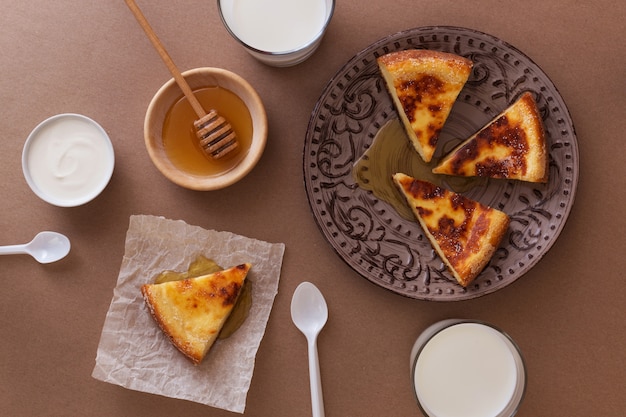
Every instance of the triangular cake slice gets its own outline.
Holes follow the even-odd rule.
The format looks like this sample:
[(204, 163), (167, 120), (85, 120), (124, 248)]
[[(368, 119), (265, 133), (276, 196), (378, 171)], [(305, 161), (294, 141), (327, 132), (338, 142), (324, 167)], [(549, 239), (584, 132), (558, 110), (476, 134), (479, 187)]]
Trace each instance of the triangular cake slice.
[(216, 340), (219, 333), (231, 312), (238, 298), (251, 265), (246, 263), (228, 269), (203, 276), (176, 281), (171, 281), (158, 284), (146, 284), (141, 287), (142, 293), (152, 315), (161, 329), (169, 338), (176, 347), (195, 364), (200, 363)]
[(505, 213), (426, 181), (415, 179), (400, 172), (393, 176), (394, 182), (404, 196), (430, 242), (460, 285), (466, 288), (487, 265), (508, 229), (510, 219)]
[(442, 159), (432, 171), (434, 173), (461, 176), (471, 176), (512, 179), (532, 182), (545, 183), (548, 177), (548, 157), (544, 127), (535, 101), (531, 93), (526, 92), (518, 100), (491, 121), (475, 134), (458, 146)]
[(377, 60), (378, 65), (396, 109), (414, 148), (425, 162), (430, 162), (436, 149), (439, 135), (460, 92), (464, 86), (471, 72), (473, 65), (470, 60), (454, 54), (428, 50), (404, 50), (380, 56)]

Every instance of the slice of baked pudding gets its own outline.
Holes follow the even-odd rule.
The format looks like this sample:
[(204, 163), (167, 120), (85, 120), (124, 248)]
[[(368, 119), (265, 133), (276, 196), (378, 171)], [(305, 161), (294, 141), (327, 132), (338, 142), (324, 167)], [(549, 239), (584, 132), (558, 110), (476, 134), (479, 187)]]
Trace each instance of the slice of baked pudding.
[(141, 287), (142, 294), (153, 317), (161, 329), (174, 345), (179, 350), (195, 364), (200, 364), (214, 343), (231, 312), (238, 298), (251, 265), (246, 263), (228, 269), (197, 277), (154, 284), (146, 284)]
[(511, 179), (533, 182), (546, 183), (548, 176), (548, 155), (544, 127), (535, 101), (531, 93), (525, 92), (514, 103), (477, 132), (454, 149), (439, 162), (432, 171), (433, 173), (460, 176), (470, 176)]
[(466, 287), (474, 280), (490, 261), (506, 232), (510, 221), (508, 215), (500, 211), (426, 181), (416, 179), (402, 173), (396, 173), (393, 177), (394, 182), (405, 198), (431, 244), (460, 285)]
[(378, 65), (396, 109), (414, 148), (425, 162), (430, 162), (436, 149), (439, 135), (460, 92), (469, 78), (473, 65), (470, 60), (454, 54), (428, 50), (404, 50), (380, 56), (377, 60)]

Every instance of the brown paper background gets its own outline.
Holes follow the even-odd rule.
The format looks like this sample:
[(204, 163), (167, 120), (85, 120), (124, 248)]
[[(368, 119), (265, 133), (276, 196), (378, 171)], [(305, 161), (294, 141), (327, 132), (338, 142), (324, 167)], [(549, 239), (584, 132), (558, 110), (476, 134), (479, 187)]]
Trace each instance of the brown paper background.
[[(0, 136), (1, 212), (0, 245), (27, 242), (40, 230), (57, 230), (72, 240), (72, 253), (60, 263), (43, 266), (26, 256), (0, 257), (0, 328), (0, 411), (8, 416), (230, 416), (235, 414), (200, 404), (129, 390), (91, 378), (101, 331), (120, 268), (129, 215), (150, 214), (286, 245), (280, 288), (257, 356), (245, 416), (302, 417), (311, 415), (305, 339), (290, 322), (289, 307), (292, 292), (303, 279), (315, 283), (327, 298), (330, 318), (318, 341), (327, 417), (419, 416), (409, 385), (408, 354), (417, 335), (432, 322), (452, 316), (484, 320), (503, 328), (522, 347), (530, 380), (519, 416), (619, 416), (623, 415), (626, 329), (625, 316), (626, 222), (623, 215), (626, 168), (623, 156), (626, 54), (624, 48), (626, 7), (622, 1), (452, 1), (426, 2), (411, 0), (339, 0), (328, 33), (316, 54), (298, 67), (281, 69), (264, 66), (245, 53), (222, 28), (214, 1), (138, 1), (181, 69), (215, 65), (236, 72), (250, 82), (265, 102), (269, 123), (268, 145), (261, 161), (247, 178), (226, 190), (205, 193), (186, 190), (169, 183), (150, 163), (141, 134), (147, 102), (170, 76), (123, 2), (70, 0), (25, 2), (1, 0), (3, 15), (0, 30)], [(494, 294), (467, 302), (438, 304), (407, 299), (376, 287), (353, 272), (331, 249), (315, 225), (307, 203), (302, 180), (302, 148), (309, 115), (325, 84), (348, 59), (371, 43), (396, 31), (427, 25), (455, 25), (476, 29), (504, 39), (532, 58), (549, 75), (568, 105), (576, 128), (580, 154), (580, 177), (574, 207), (559, 240), (537, 266), (517, 282)], [(40, 201), (25, 184), (20, 163), (22, 146), (30, 130), (46, 117), (63, 112), (79, 112), (97, 120), (110, 134), (116, 153), (116, 168), (109, 186), (95, 201), (78, 208), (57, 208)]]

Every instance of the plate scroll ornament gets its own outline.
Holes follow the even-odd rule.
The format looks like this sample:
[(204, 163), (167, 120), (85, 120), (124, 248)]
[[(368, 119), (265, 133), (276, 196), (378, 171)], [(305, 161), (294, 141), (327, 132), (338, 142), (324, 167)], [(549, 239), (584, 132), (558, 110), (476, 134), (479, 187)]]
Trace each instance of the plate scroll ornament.
[[(340, 257), (358, 273), (375, 284), (402, 295), (421, 300), (454, 301), (474, 298), (493, 292), (514, 282), (538, 262), (555, 242), (563, 227), (573, 204), (578, 177), (578, 149), (574, 127), (565, 103), (552, 82), (532, 60), (512, 46), (490, 35), (464, 28), (439, 26), (412, 29), (394, 34), (378, 41), (357, 54), (329, 81), (311, 114), (303, 151), (303, 169), (306, 192), (313, 215), (323, 235)], [(507, 213), (512, 218), (509, 230), (488, 266), (467, 289), (459, 286), (433, 249), (417, 223), (402, 217), (391, 205), (358, 186), (352, 174), (354, 165), (369, 147), (381, 128), (398, 117), (377, 66), (376, 57), (391, 52), (410, 48), (439, 50), (463, 56), (473, 61), (474, 68), (441, 133), (436, 158), (462, 138), (467, 138), (529, 90), (535, 96), (546, 130), (550, 158), (548, 184), (538, 184), (500, 180), (482, 180), (462, 194)]]

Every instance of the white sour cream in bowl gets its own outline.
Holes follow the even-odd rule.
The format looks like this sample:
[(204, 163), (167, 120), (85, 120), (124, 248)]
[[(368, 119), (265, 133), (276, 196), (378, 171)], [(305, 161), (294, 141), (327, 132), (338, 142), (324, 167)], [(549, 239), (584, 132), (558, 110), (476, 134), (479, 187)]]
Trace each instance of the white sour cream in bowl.
[(22, 167), (26, 181), (36, 195), (48, 203), (62, 207), (70, 207), (82, 205), (92, 200), (102, 192), (107, 185), (112, 175), (115, 161), (113, 146), (106, 132), (97, 122), (83, 115), (68, 113), (50, 117), (39, 124), (27, 138), (22, 155)]

